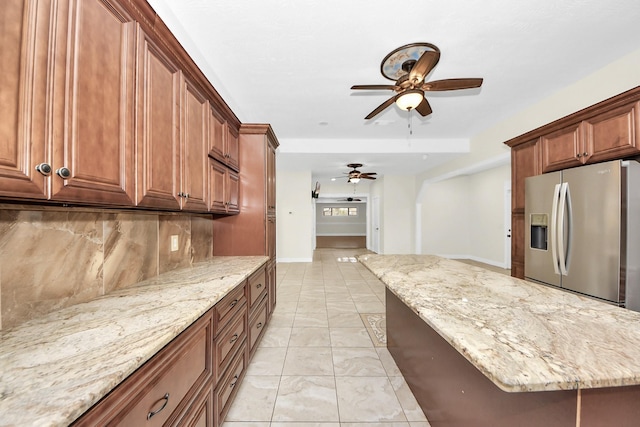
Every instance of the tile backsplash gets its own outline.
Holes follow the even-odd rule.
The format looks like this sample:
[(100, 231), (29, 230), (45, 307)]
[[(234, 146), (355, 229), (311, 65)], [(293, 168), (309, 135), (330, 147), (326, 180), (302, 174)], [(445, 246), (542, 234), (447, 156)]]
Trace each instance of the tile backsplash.
[[(0, 329), (8, 329), (30, 319), (67, 306), (83, 302), (120, 288), (124, 288), (167, 271), (188, 266), (211, 257), (213, 244), (212, 219), (204, 215), (99, 211), (59, 209), (33, 210), (0, 205)], [(171, 252), (171, 236), (177, 236), (178, 249)]]

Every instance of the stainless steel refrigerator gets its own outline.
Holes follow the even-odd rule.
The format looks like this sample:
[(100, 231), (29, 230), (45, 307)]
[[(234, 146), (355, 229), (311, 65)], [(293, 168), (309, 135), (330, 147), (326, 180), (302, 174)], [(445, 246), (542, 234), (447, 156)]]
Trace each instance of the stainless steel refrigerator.
[(597, 298), (607, 302), (640, 311), (640, 163), (633, 161), (623, 161), (617, 160), (549, 173), (525, 179), (525, 278)]

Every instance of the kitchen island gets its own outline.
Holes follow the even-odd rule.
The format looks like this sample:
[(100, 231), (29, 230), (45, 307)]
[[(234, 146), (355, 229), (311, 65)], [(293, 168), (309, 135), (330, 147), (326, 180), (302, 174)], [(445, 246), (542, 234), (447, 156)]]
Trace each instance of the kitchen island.
[(639, 425), (640, 411), (640, 314), (557, 289), (528, 282), (455, 261), (427, 255), (362, 255), (358, 259), (386, 285), (387, 338), (388, 347), (429, 420), (432, 426), (616, 426)]
[(28, 322), (18, 327), (0, 333), (0, 426), (67, 426), (86, 411), (206, 313), (220, 300), (239, 286), (268, 260), (266, 256), (247, 256), (243, 257), (216, 257), (188, 268), (172, 271), (140, 283), (136, 286), (109, 294), (86, 303), (75, 305)]

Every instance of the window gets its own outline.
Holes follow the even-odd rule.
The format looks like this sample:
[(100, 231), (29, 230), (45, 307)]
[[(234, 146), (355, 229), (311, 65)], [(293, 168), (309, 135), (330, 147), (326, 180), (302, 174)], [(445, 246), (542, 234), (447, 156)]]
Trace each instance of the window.
[(324, 207), (323, 210), (323, 216), (358, 216), (358, 207)]

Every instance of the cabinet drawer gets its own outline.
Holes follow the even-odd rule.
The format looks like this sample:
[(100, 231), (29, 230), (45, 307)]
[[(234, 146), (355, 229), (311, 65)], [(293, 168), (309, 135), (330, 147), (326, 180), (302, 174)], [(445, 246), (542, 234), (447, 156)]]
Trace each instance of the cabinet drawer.
[(220, 426), (224, 420), (233, 399), (238, 389), (239, 383), (242, 379), (246, 365), (246, 360), (245, 353), (247, 344), (243, 344), (239, 352), (235, 356), (227, 373), (223, 379), (219, 382), (215, 392), (215, 401), (214, 403), (216, 419), (214, 425)]
[(267, 322), (268, 312), (268, 298), (264, 298), (261, 303), (255, 311), (249, 325), (249, 354), (253, 355), (256, 345), (261, 334), (264, 330)]
[(214, 395), (212, 382), (210, 385), (201, 392), (193, 404), (189, 412), (185, 415), (183, 419), (179, 420), (177, 426), (182, 427), (209, 427), (213, 426), (213, 421), (214, 417), (213, 412), (213, 401)]
[(254, 307), (256, 303), (260, 302), (262, 295), (267, 291), (265, 269), (261, 268), (260, 270), (256, 272), (249, 278), (248, 282), (249, 304), (249, 308), (250, 310)]
[(112, 425), (137, 427), (141, 425), (150, 426), (160, 426), (173, 423), (190, 405), (196, 395), (210, 380), (212, 376), (211, 338), (212, 334), (212, 317), (210, 311), (168, 345), (77, 421), (76, 426)]
[(221, 300), (214, 306), (214, 334), (217, 336), (227, 323), (232, 319), (234, 315), (242, 310), (246, 303), (245, 290), (245, 285), (240, 285)]
[(214, 363), (216, 381), (220, 378), (229, 364), (236, 350), (245, 339), (246, 335), (246, 304), (243, 310), (241, 310), (227, 327), (219, 334), (214, 343), (214, 352), (215, 356)]

